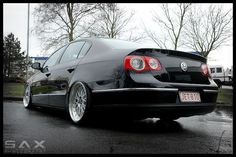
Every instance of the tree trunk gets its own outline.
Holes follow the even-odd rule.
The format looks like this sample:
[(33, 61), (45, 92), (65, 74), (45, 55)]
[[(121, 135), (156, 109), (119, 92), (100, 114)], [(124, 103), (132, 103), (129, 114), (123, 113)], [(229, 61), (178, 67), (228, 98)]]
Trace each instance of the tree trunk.
[(74, 40), (73, 37), (73, 30), (70, 30), (69, 37), (69, 42), (73, 41)]
[(68, 13), (70, 27), (69, 28), (70, 32), (69, 30), (69, 42), (73, 41), (74, 39), (73, 35), (74, 33), (74, 24), (73, 13), (73, 9), (74, 3), (68, 3), (67, 6), (67, 15)]
[(10, 73), (11, 69), (10, 64), (10, 60), (8, 63), (8, 77), (10, 77)]

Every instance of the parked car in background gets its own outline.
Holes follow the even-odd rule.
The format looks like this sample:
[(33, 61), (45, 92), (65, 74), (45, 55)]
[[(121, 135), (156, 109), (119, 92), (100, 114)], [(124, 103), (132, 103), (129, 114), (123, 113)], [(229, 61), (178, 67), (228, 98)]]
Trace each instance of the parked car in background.
[(23, 102), (25, 108), (30, 108), (36, 106), (52, 107), (66, 110), (74, 123), (79, 123), (86, 122), (89, 117), (93, 117), (95, 112), (105, 111), (111, 113), (118, 113), (119, 117), (131, 116), (137, 118), (158, 117), (162, 120), (174, 120), (183, 117), (205, 114), (213, 111), (215, 107), (218, 92), (218, 88), (211, 77), (206, 62), (206, 58), (188, 53), (184, 52), (164, 49), (151, 48), (137, 43), (120, 40), (101, 38), (88, 38), (75, 41), (63, 46), (53, 53), (43, 65), (37, 62), (32, 64), (32, 68), (37, 69), (37, 73), (27, 80)]
[(213, 79), (217, 84), (220, 88), (223, 85), (232, 85), (233, 81), (232, 69), (233, 68), (224, 70), (224, 67), (221, 65), (213, 65), (209, 66), (210, 68), (211, 75)]
[(229, 70), (228, 74), (229, 80), (233, 86), (233, 66), (231, 66), (231, 68)]

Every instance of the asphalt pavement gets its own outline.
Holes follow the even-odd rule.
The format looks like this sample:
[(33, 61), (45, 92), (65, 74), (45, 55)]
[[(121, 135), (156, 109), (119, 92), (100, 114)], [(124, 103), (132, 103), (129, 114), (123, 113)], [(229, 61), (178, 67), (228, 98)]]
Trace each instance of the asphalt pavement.
[(39, 108), (31, 110), (24, 109), (22, 102), (16, 101), (3, 101), (3, 147), (4, 153), (48, 153), (59, 154), (63, 153), (70, 154), (74, 153), (85, 154), (135, 154), (139, 154), (143, 153), (148, 154), (181, 154), (185, 153), (192, 154), (233, 154), (232, 115), (232, 108), (227, 109), (217, 109), (212, 113), (202, 116), (194, 116), (186, 118), (181, 118), (172, 122), (163, 122), (156, 118), (150, 118), (139, 121), (131, 121), (113, 120), (109, 118), (102, 120), (97, 120), (85, 126), (78, 126), (72, 123), (68, 116), (61, 111)]

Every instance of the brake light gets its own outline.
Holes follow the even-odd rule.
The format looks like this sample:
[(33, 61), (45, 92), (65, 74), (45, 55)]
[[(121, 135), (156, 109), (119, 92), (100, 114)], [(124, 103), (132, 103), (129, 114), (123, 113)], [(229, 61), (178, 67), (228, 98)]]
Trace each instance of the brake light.
[(202, 64), (201, 67), (201, 71), (204, 76), (211, 77), (208, 66), (206, 65), (208, 64)]
[(150, 68), (150, 70), (161, 70), (161, 66), (159, 61), (157, 59), (150, 57), (145, 57), (146, 61), (147, 61), (148, 65)]
[(124, 60), (124, 66), (125, 70), (134, 70), (138, 72), (152, 70), (161, 70), (161, 66), (159, 61), (158, 60), (158, 59), (146, 56), (137, 56), (133, 55), (131, 56), (126, 56)]

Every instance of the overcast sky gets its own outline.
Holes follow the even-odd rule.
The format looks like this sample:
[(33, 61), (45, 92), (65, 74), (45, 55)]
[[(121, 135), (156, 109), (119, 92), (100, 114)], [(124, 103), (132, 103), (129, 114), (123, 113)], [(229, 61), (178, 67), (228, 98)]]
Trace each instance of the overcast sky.
[[(11, 32), (20, 39), (22, 51), (26, 50), (27, 46), (27, 3), (4, 3), (3, 8), (3, 31), (5, 36)], [(139, 30), (143, 29), (142, 24), (143, 23), (151, 29), (155, 29), (155, 25), (152, 21), (152, 15), (151, 11), (156, 10), (161, 5), (156, 3), (134, 3), (130, 4), (128, 3), (119, 4), (124, 8), (135, 11), (135, 15), (132, 20), (132, 25), (137, 25)], [(222, 65), (226, 68), (227, 67), (231, 67), (233, 64), (233, 54), (232, 41), (230, 41), (227, 46), (223, 46), (216, 50), (211, 52), (208, 60), (208, 64), (213, 65)], [(29, 56), (42, 56), (43, 52), (39, 41), (36, 36), (30, 33), (30, 37)], [(30, 30), (32, 30), (34, 26), (34, 19), (32, 15), (33, 10), (38, 4), (34, 4), (30, 3)], [(227, 4), (220, 4), (226, 9), (232, 9), (232, 2)], [(154, 43), (150, 41), (145, 42), (151, 45), (154, 45)], [(204, 6), (209, 5), (204, 3), (205, 4), (197, 4)]]

